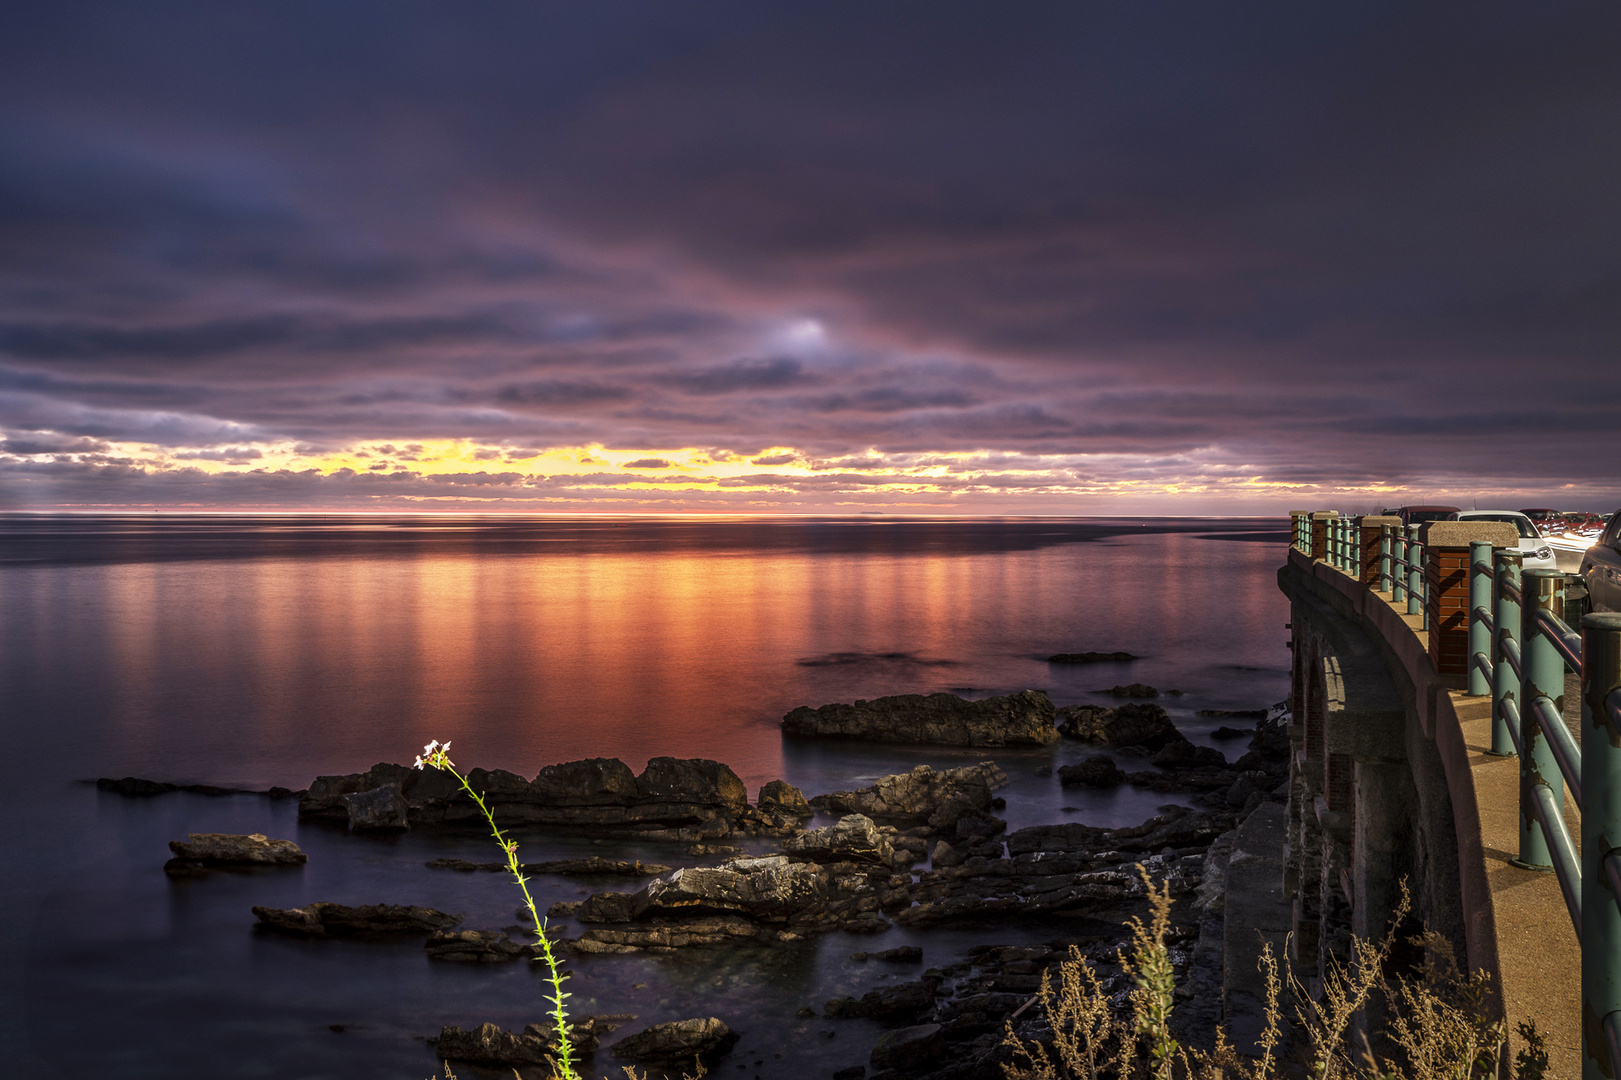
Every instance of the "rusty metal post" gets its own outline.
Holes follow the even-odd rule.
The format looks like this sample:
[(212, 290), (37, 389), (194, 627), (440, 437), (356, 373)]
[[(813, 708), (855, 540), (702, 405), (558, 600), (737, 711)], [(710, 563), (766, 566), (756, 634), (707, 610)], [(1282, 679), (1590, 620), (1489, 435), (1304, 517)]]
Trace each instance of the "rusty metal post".
[(1582, 617), (1582, 849), (1582, 917), (1583, 1080), (1614, 1080), (1621, 1072), (1616, 1068), (1615, 1049), (1607, 1035), (1621, 1031), (1621, 897), (1621, 613), (1593, 613)]

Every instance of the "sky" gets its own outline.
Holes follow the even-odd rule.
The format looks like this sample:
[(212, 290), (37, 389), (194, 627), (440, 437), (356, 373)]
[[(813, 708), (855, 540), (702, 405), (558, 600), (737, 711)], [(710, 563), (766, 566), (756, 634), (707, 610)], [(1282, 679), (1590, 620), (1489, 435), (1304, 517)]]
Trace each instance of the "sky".
[(14, 2), (0, 6), (0, 510), (317, 510), (666, 513), (1245, 514), (1437, 501), (1611, 510), (1621, 503), (1621, 8), (1612, 3), (1292, 3), (586, 2)]

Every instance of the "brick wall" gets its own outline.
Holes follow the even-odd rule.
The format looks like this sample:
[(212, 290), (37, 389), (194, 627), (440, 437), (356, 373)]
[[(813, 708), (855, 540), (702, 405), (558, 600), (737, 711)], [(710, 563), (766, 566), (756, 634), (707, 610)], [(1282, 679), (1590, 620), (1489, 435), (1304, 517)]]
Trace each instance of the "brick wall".
[(1469, 548), (1433, 547), (1425, 551), (1426, 605), (1429, 628), (1428, 641), (1430, 658), (1438, 674), (1445, 676), (1466, 676), (1468, 668), (1469, 567), (1470, 553)]

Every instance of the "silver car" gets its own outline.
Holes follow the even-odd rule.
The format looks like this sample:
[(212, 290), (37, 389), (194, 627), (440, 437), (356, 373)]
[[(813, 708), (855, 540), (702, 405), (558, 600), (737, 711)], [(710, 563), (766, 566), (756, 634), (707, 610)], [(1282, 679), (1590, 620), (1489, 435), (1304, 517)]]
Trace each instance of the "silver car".
[(1589, 593), (1589, 611), (1621, 611), (1621, 510), (1611, 516), (1596, 543), (1585, 552), (1578, 572)]
[(1526, 514), (1512, 510), (1470, 510), (1456, 512), (1448, 515), (1450, 520), (1504, 522), (1515, 526), (1519, 535), (1518, 548), (1522, 556), (1522, 570), (1538, 569), (1557, 570), (1557, 560), (1553, 550), (1539, 532), (1536, 526)]

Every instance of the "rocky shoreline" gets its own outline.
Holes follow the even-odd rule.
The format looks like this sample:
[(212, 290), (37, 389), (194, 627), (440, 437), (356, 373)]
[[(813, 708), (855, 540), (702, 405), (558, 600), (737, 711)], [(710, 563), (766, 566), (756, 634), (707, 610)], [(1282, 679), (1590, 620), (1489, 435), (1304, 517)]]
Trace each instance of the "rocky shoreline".
[[(783, 730), (823, 737), (885, 739), (947, 731), (947, 745), (1046, 745), (1068, 739), (1108, 751), (1056, 770), (1058, 784), (1103, 787), (1126, 785), (1185, 796), (1195, 807), (1168, 806), (1140, 825), (1110, 829), (1073, 822), (1009, 830), (996, 793), (1009, 779), (993, 761), (939, 771), (923, 765), (859, 789), (807, 797), (783, 780), (765, 785), (754, 804), (730, 767), (707, 759), (653, 758), (639, 776), (618, 759), (589, 759), (546, 766), (532, 780), (504, 770), (473, 769), (468, 776), (502, 823), (555, 826), (598, 836), (679, 841), (713, 852), (716, 840), (745, 837), (776, 840), (777, 853), (733, 856), (714, 866), (668, 866), (596, 857), (525, 864), (526, 873), (643, 879), (634, 891), (602, 891), (551, 906), (549, 917), (574, 921), (581, 930), (557, 945), (575, 958), (727, 948), (774, 948), (833, 931), (862, 935), (888, 930), (1021, 925), (1067, 928), (1041, 945), (982, 943), (957, 961), (924, 970), (918, 978), (822, 1003), (819, 1015), (829, 1021), (868, 1018), (889, 1029), (867, 1060), (836, 1075), (951, 1080), (999, 1074), (1003, 1025), (1012, 1018), (1024, 1038), (1041, 1038), (1045, 1021), (1029, 1006), (1043, 973), (1077, 951), (1091, 961), (1112, 991), (1126, 988), (1114, 962), (1125, 920), (1146, 910), (1138, 864), (1177, 897), (1171, 944), (1179, 985), (1196, 988), (1210, 982), (1211, 934), (1219, 944), (1223, 853), (1237, 824), (1267, 800), (1281, 800), (1289, 742), (1277, 709), (1260, 717), (1245, 750), (1237, 761), (1188, 740), (1159, 705), (1138, 699), (1122, 705), (1054, 707), (1037, 691), (960, 705), (916, 695), (793, 711)], [(353, 832), (476, 824), (478, 808), (446, 773), (382, 762), (364, 773), (318, 777), (298, 796), (301, 819), (345, 824)], [(317, 940), (422, 935), (428, 959), (485, 965), (534, 958), (538, 951), (499, 930), (458, 928), (459, 915), (407, 906), (315, 903), (294, 909), (253, 908), (265, 930)], [(440, 1032), (436, 1049), (445, 1058), (521, 1069), (538, 1065), (553, 1048), (544, 1023), (514, 1033), (489, 1025)], [(305, 856), (289, 841), (201, 834), (175, 844), (170, 873), (181, 876), (247, 865), (299, 865)], [(717, 1018), (697, 1018), (631, 1035), (656, 1049), (630, 1059), (654, 1063), (721, 1056), (736, 1038)], [(136, 798), (185, 789), (181, 786), (128, 778), (97, 785)], [(1184, 1028), (1208, 1024), (1209, 995), (1192, 994), (1177, 1016)], [(884, 963), (917, 963), (922, 952), (906, 947), (853, 954)], [(504, 864), (439, 858), (427, 867), (467, 872), (503, 870)], [(610, 1025), (577, 1027), (580, 1053), (590, 1053)], [(805, 828), (817, 812), (837, 819), (821, 828)]]

